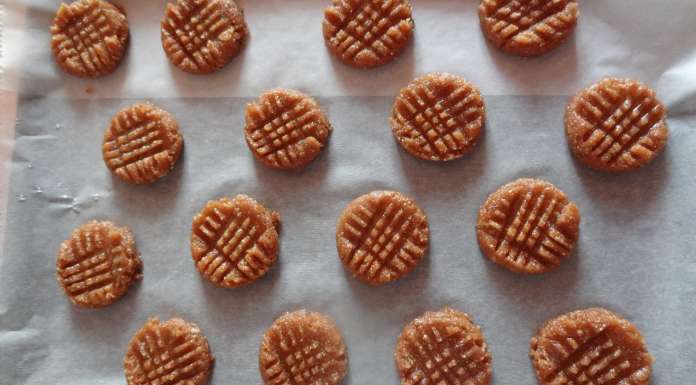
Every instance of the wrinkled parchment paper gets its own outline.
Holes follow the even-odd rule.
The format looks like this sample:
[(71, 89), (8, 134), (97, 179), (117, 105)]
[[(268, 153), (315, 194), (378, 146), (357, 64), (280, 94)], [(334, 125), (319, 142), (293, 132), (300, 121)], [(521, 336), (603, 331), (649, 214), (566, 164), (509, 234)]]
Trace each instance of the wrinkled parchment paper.
[[(527, 356), (529, 339), (544, 320), (564, 312), (597, 305), (615, 310), (640, 328), (655, 359), (652, 384), (692, 384), (696, 351), (696, 264), (695, 259), (696, 176), (696, 40), (693, 35), (696, 6), (691, 0), (660, 2), (645, 0), (583, 1), (581, 21), (573, 40), (543, 58), (526, 60), (508, 56), (487, 45), (478, 29), (474, 0), (414, 0), (417, 30), (414, 43), (394, 64), (372, 71), (351, 70), (331, 58), (325, 50), (319, 29), (325, 0), (244, 0), (252, 38), (240, 57), (216, 75), (195, 78), (169, 66), (161, 50), (157, 25), (165, 1), (122, 1), (130, 17), (132, 40), (126, 60), (114, 75), (100, 80), (79, 80), (63, 74), (51, 63), (46, 30), (58, 2), (45, 0), (8, 1), (4, 8), (2, 90), (19, 94), (11, 157), (7, 207), (0, 209), (6, 229), (0, 262), (0, 384), (125, 384), (121, 359), (131, 336), (151, 315), (166, 319), (177, 315), (200, 325), (217, 359), (211, 384), (262, 384), (257, 367), (258, 348), (263, 331), (283, 312), (305, 307), (332, 316), (343, 332), (350, 359), (346, 385), (399, 384), (392, 357), (397, 337), (405, 323), (427, 310), (451, 306), (471, 314), (482, 327), (493, 357), (494, 384), (532, 385), (537, 382)], [(606, 75), (637, 77), (654, 87), (669, 109), (670, 141), (663, 155), (642, 170), (624, 175), (599, 174), (575, 162), (566, 147), (561, 114), (570, 94)], [(581, 236), (575, 254), (556, 271), (539, 277), (518, 276), (487, 261), (477, 249), (474, 227), (478, 207), (495, 188), (520, 176), (546, 178), (564, 191), (582, 210)], [(429, 254), (409, 276), (391, 285), (371, 288), (346, 274), (335, 252), (335, 220), (349, 200), (375, 189), (397, 189), (414, 198), (428, 214), (432, 234)], [(435, 69), (457, 73), (478, 84), (484, 93), (488, 116), (485, 134), (475, 150), (463, 159), (445, 164), (422, 162), (405, 153), (392, 139), (388, 121), (394, 93), (415, 76)], [(200, 278), (191, 261), (188, 242), (191, 220), (208, 199), (245, 192), (282, 215), (280, 260), (264, 279), (242, 289), (224, 290)], [(75, 227), (96, 217), (132, 227), (144, 264), (144, 279), (116, 304), (100, 310), (80, 310), (66, 300), (54, 278), (56, 249)], [(293, 87), (316, 96), (335, 128), (328, 147), (314, 163), (300, 172), (275, 172), (254, 161), (243, 140), (243, 105), (265, 89), (278, 86)], [(132, 186), (110, 176), (101, 159), (101, 138), (111, 116), (121, 108), (147, 98), (176, 116), (185, 139), (184, 155), (170, 176), (151, 186)]]

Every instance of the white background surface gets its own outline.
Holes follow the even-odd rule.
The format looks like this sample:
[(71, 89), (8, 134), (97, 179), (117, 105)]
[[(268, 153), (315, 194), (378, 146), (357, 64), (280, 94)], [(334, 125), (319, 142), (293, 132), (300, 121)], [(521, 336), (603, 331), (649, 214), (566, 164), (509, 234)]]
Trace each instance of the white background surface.
[[(243, 53), (222, 71), (206, 78), (187, 75), (168, 65), (160, 46), (158, 25), (165, 1), (123, 1), (131, 26), (131, 44), (124, 62), (112, 77), (84, 81), (60, 73), (51, 60), (47, 31), (58, 1), (6, 1), (2, 48), (3, 90), (2, 129), (3, 138), (4, 176), (10, 179), (0, 189), (10, 199), (0, 218), (6, 221), (0, 273), (0, 384), (123, 384), (122, 355), (131, 336), (149, 316), (181, 316), (200, 325), (217, 357), (213, 384), (260, 384), (256, 356), (262, 333), (280, 313), (302, 307), (330, 314), (341, 328), (348, 348), (350, 369), (345, 384), (398, 384), (391, 353), (402, 326), (423, 312), (448, 305), (470, 313), (482, 327), (493, 355), (494, 384), (536, 384), (527, 355), (529, 339), (541, 322), (562, 312), (597, 305), (608, 307), (635, 323), (643, 332), (656, 359), (652, 384), (689, 384), (696, 359), (693, 301), (696, 291), (694, 178), (696, 137), (696, 40), (693, 35), (696, 4), (689, 0), (664, 2), (625, 0), (581, 2), (581, 20), (574, 38), (549, 55), (528, 61), (503, 54), (487, 44), (479, 31), (474, 0), (414, 0), (416, 31), (415, 41), (394, 64), (369, 72), (348, 68), (331, 58), (324, 47), (320, 25), (325, 1), (242, 1), (252, 36)], [(568, 95), (606, 75), (635, 77), (654, 87), (669, 109), (670, 141), (664, 154), (641, 171), (619, 176), (598, 174), (574, 162), (566, 147), (561, 117)], [(558, 271), (539, 277), (521, 277), (491, 264), (479, 253), (474, 234), (475, 212), (488, 194), (506, 182), (525, 175), (551, 180), (578, 204), (582, 215), (579, 249)], [(369, 287), (346, 275), (335, 253), (335, 220), (348, 201), (372, 189), (396, 189), (413, 197), (428, 214), (432, 233), (430, 253), (418, 268), (402, 281), (382, 287)], [(444, 165), (418, 161), (401, 150), (391, 137), (388, 120), (394, 93), (416, 75), (435, 70), (461, 74), (482, 88), (488, 110), (486, 132), (479, 146), (466, 158)], [(207, 200), (239, 193), (250, 194), (283, 216), (280, 261), (262, 281), (238, 290), (222, 290), (203, 281), (191, 263), (188, 242), (191, 219)], [(144, 280), (113, 306), (100, 310), (82, 310), (68, 304), (54, 279), (55, 251), (74, 227), (93, 218), (109, 219), (132, 228), (145, 265)], [(295, 174), (270, 171), (253, 160), (242, 139), (243, 104), (266, 88), (288, 86), (318, 96), (335, 129), (327, 150), (309, 168)], [(184, 158), (170, 176), (153, 186), (129, 186), (109, 176), (100, 155), (101, 137), (110, 117), (122, 107), (147, 98), (173, 113), (179, 121), (186, 143)], [(15, 130), (12, 94), (20, 92)]]

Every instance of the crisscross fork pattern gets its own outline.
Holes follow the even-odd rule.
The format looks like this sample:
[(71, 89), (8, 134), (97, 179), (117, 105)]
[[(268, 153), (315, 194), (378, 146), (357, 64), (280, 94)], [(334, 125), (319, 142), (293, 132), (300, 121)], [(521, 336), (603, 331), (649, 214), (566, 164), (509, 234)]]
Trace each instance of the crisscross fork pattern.
[[(198, 73), (206, 73), (221, 67), (239, 50), (246, 33), (246, 29), (240, 11), (232, 0), (179, 0), (174, 4), (169, 4), (162, 25), (162, 37), (164, 47), (173, 63), (188, 71)], [(227, 2), (233, 5), (225, 4)]]
[(147, 103), (141, 103), (120, 111), (114, 118), (104, 139), (103, 150), (104, 159), (108, 167), (118, 175), (129, 181), (138, 183), (151, 182), (165, 175), (173, 166), (179, 155), (182, 140), (175, 123), (167, 113)]
[(318, 313), (311, 313), (302, 310), (283, 315), (267, 330), (262, 341), (259, 364), (264, 382), (269, 385), (338, 385), (345, 374), (346, 368), (346, 361), (345, 348), (337, 328), (327, 317)]
[(356, 276), (369, 282), (384, 282), (396, 279), (412, 270), (425, 253), (428, 241), (428, 234), (427, 222), (424, 215), (416, 206), (407, 204), (400, 198), (388, 194), (384, 196), (370, 196), (359, 198), (344, 213), (338, 231), (339, 253), (342, 260)]
[[(472, 336), (467, 335), (465, 330), (458, 328), (456, 332), (449, 331), (439, 325), (423, 325), (418, 328), (418, 333), (408, 336), (409, 350), (415, 364), (407, 375), (413, 385), (423, 385), (432, 383), (455, 384), (462, 384), (485, 375), (485, 372), (489, 370), (487, 366), (490, 360), (485, 351)], [(471, 384), (477, 384), (473, 380)]]
[[(122, 31), (112, 25), (103, 8), (114, 6), (97, 0), (82, 0), (68, 5), (61, 5), (52, 28), (53, 38), (52, 44), (58, 60), (61, 64), (67, 66), (69, 71), (77, 75), (98, 76), (109, 72), (118, 64), (123, 54), (124, 46), (128, 31)], [(120, 12), (114, 8), (113, 13)]]
[(179, 319), (174, 319), (161, 323), (156, 320), (150, 320), (134, 337), (130, 343), (126, 358), (126, 371), (129, 384), (148, 385), (201, 385), (208, 377), (211, 364), (211, 357), (207, 342), (195, 326)]
[(643, 361), (637, 359), (630, 347), (622, 345), (620, 333), (614, 331), (612, 326), (600, 327), (586, 326), (576, 330), (564, 328), (564, 334), (555, 336), (547, 349), (553, 349), (552, 355), (559, 360), (545, 375), (544, 381), (548, 384), (561, 385), (611, 385), (628, 384), (635, 385), (644, 383), (646, 368)]
[(649, 137), (649, 133), (656, 125), (661, 124), (664, 114), (664, 108), (645, 87), (608, 88), (596, 87), (579, 96), (577, 111), (578, 115), (592, 128), (587, 130), (583, 136), (584, 144), (591, 156), (610, 166), (616, 164), (620, 159), (625, 157), (634, 158), (633, 152), (646, 151), (651, 153), (657, 150), (655, 143)]
[(470, 147), (477, 138), (483, 124), (483, 106), (479, 94), (466, 84), (455, 82), (448, 86), (440, 85), (430, 85), (425, 81), (416, 83), (411, 87), (406, 87), (398, 97), (394, 110), (394, 119), (398, 128), (397, 135), (401, 137), (406, 137), (417, 144), (423, 154), (440, 159), (448, 159), (458, 155)]
[(385, 63), (395, 56), (403, 47), (409, 39), (413, 28), (411, 17), (410, 5), (405, 0), (335, 0), (332, 6), (326, 11), (325, 28), (325, 36), (328, 43), (342, 60), (364, 66), (373, 66)]
[(206, 215), (194, 233), (207, 247), (197, 262), (198, 268), (201, 272), (214, 282), (230, 281), (239, 282), (251, 281), (263, 274), (268, 267), (269, 262), (262, 244), (258, 241), (262, 234), (266, 231), (265, 226), (260, 220), (251, 216), (241, 215), (222, 208), (215, 208)]

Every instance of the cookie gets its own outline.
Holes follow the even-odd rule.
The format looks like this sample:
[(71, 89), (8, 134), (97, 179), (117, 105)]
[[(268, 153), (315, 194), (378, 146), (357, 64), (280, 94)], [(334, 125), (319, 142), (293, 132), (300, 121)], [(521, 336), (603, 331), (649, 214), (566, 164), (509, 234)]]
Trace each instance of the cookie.
[(125, 376), (128, 385), (201, 385), (207, 383), (212, 370), (214, 358), (211, 352), (206, 338), (195, 324), (176, 318), (161, 323), (157, 318), (152, 318), (134, 335), (129, 344), (124, 359)]
[(79, 306), (90, 308), (104, 307), (114, 302), (125, 294), (132, 284), (142, 277), (142, 264), (136, 248), (132, 232), (126, 227), (117, 227), (114, 223), (106, 221), (91, 221), (79, 227), (73, 231), (70, 238), (62, 243), (58, 252), (56, 265), (57, 269), (57, 279), (70, 301)]
[(336, 239), (338, 254), (345, 267), (357, 278), (370, 284), (377, 285), (397, 280), (412, 271), (425, 254), (429, 241), (429, 229), (426, 215), (414, 201), (398, 192), (390, 191), (373, 191), (354, 200), (345, 208), (337, 223)]
[(113, 173), (126, 182), (137, 184), (145, 184), (154, 182), (169, 173), (179, 158), (183, 147), (183, 139), (179, 131), (177, 123), (171, 114), (149, 103), (139, 103), (120, 111), (114, 117), (104, 135), (102, 151), (105, 164)]
[(661, 153), (668, 139), (668, 132), (665, 107), (657, 98), (655, 92), (640, 82), (630, 79), (606, 78), (582, 91), (572, 98), (566, 109), (565, 116), (565, 126), (569, 146), (576, 157), (585, 164), (597, 170), (615, 172), (634, 170), (648, 163)]
[(614, 385), (645, 385), (649, 383), (652, 359), (648, 351), (644, 340), (637, 328), (628, 321), (609, 311), (601, 308), (592, 308), (568, 313), (546, 322), (531, 340), (530, 356), (540, 385), (582, 385), (591, 384)]
[(507, 184), (489, 196), (480, 209), (476, 226), (479, 245), (484, 254), (494, 262), (514, 272), (532, 274), (544, 273), (557, 267), (571, 252), (579, 236), (580, 213), (576, 205), (568, 200), (565, 194), (549, 182), (533, 179), (523, 178)]
[(491, 357), (480, 328), (471, 319), (468, 314), (448, 308), (435, 312), (427, 312), (404, 327), (396, 346), (395, 358), (402, 385), (424, 385), (428, 384), (447, 385), (488, 385), (491, 378)]
[(240, 52), (248, 35), (248, 31), (242, 10), (234, 0), (177, 0), (176, 3), (167, 4), (165, 15), (161, 23), (161, 36), (163, 48), (170, 62), (182, 70), (194, 74), (208, 74), (220, 69)]
[(97, 77), (106, 75), (114, 71), (124, 56), (129, 38), (129, 29), (127, 17), (123, 10), (104, 0), (78, 0), (69, 4), (61, 3), (51, 26), (51, 46), (54, 57), (59, 66), (69, 74), (81, 77)]
[(285, 89), (274, 89), (264, 93), (257, 102), (250, 103), (246, 106), (245, 117), (245, 136), (248, 147), (256, 158), (266, 165), (276, 169), (293, 169), (305, 166), (317, 157), (326, 143), (332, 131), (332, 127), (316, 101), (312, 98), (297, 91)]
[(521, 56), (534, 56), (543, 54), (555, 48), (568, 39), (574, 30), (579, 16), (578, 5), (575, 0), (482, 0), (478, 9), (481, 27), (486, 37), (496, 46), (507, 52)]
[(279, 247), (277, 228), (280, 222), (279, 214), (268, 210), (256, 201), (245, 195), (238, 195), (233, 199), (223, 198), (208, 202), (199, 214), (195, 216), (192, 224), (191, 245), (192, 258), (199, 272), (210, 281), (220, 286), (230, 288), (241, 286), (253, 282), (265, 274), (276, 261)]
[(412, 8), (409, 0), (332, 0), (332, 4), (325, 11), (325, 17), (323, 23), (323, 34), (327, 46), (334, 55), (348, 65), (360, 68), (371, 68), (387, 64), (400, 54), (410, 40), (413, 33), (414, 25), (412, 17)]
[(259, 356), (259, 367), (262, 379), (266, 385), (338, 385), (346, 374), (347, 368), (346, 349), (339, 330), (331, 319), (319, 313), (300, 310), (280, 316), (265, 333), (262, 339)]
[(411, 154), (421, 159), (437, 161), (447, 161), (459, 158), (471, 150), (477, 142), (484, 127), (485, 113), (485, 106), (479, 90), (461, 77), (445, 73), (431, 73), (418, 78), (401, 90), (395, 101), (391, 119), (392, 131), (397, 141)]

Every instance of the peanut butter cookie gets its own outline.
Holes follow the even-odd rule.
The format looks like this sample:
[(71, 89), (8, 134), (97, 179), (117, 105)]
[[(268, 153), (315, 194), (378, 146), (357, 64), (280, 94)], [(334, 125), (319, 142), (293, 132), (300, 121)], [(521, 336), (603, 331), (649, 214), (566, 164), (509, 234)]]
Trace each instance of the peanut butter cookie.
[(118, 227), (110, 221), (91, 221), (74, 230), (70, 238), (61, 244), (57, 258), (57, 277), (58, 281), (71, 301), (76, 304), (84, 307), (93, 308), (106, 306), (114, 302), (125, 294), (132, 284), (141, 278), (142, 264), (136, 248), (132, 232), (126, 227)]
[(240, 52), (248, 35), (248, 31), (242, 10), (234, 0), (177, 0), (176, 3), (168, 3), (164, 18), (161, 23), (161, 36), (163, 48), (171, 63), (184, 71), (195, 74), (207, 74), (219, 70)]
[(574, 31), (579, 16), (578, 5), (575, 0), (482, 0), (479, 7), (479, 15), (481, 26), (487, 38), (498, 47), (507, 52), (521, 56), (533, 56), (543, 54), (555, 48), (565, 41)]
[(507, 184), (489, 196), (479, 211), (477, 226), (477, 238), (482, 251), (488, 258), (514, 272), (533, 274), (547, 272), (560, 265), (563, 260), (568, 257), (578, 238), (579, 232), (580, 214), (576, 205), (568, 200), (563, 192), (550, 183), (535, 179), (522, 178)]
[(278, 238), (279, 214), (268, 210), (255, 200), (245, 195), (238, 195), (233, 199), (224, 198), (208, 202), (200, 213), (195, 216), (192, 224), (191, 245), (192, 258), (199, 272), (210, 281), (220, 286), (230, 288), (244, 285), (253, 282), (265, 274), (276, 261), (278, 253)]
[(578, 93), (567, 106), (565, 116), (565, 124), (568, 143), (574, 155), (585, 164), (597, 170), (615, 172), (634, 170), (648, 163), (661, 153), (668, 139), (668, 131), (665, 107), (657, 98), (655, 92), (640, 82), (629, 79), (607, 78)]
[(112, 172), (126, 182), (137, 184), (145, 184), (154, 182), (168, 174), (179, 158), (183, 147), (183, 138), (179, 131), (177, 123), (171, 114), (149, 103), (139, 103), (122, 110), (112, 119), (111, 123), (104, 136), (102, 150), (105, 163)]
[(331, 319), (322, 314), (300, 310), (291, 313), (287, 313), (277, 319), (264, 335), (261, 345), (259, 357), (259, 369), (265, 385), (338, 385), (345, 376), (347, 369), (346, 349), (339, 330)]
[(245, 117), (246, 121), (245, 130), (245, 138), (249, 148), (255, 157), (267, 166), (277, 169), (292, 169), (304, 167), (318, 156), (328, 140), (332, 130), (330, 123), (314, 99), (297, 91), (285, 89), (276, 89), (265, 92), (257, 102), (249, 103), (246, 107)]
[(380, 66), (388, 63), (401, 53), (411, 38), (414, 27), (411, 5), (408, 0), (332, 0), (332, 5), (325, 10), (325, 18), (323, 24), (323, 33), (326, 44), (331, 52), (345, 63), (358, 68), (370, 68)]
[(406, 325), (398, 339), (395, 355), (396, 364), (401, 378), (401, 385), (424, 385), (428, 384), (449, 385), (488, 385), (491, 377), (491, 357), (480, 328), (471, 319), (470, 315), (448, 308), (435, 312), (427, 312)]
[(338, 219), (336, 238), (338, 253), (341, 260), (356, 278), (374, 285), (382, 284), (396, 280), (412, 271), (425, 254), (429, 241), (429, 229), (426, 215), (414, 201), (397, 192), (391, 191), (375, 191), (359, 197), (349, 204)]
[(69, 4), (61, 3), (51, 26), (51, 47), (55, 59), (62, 69), (73, 75), (81, 77), (97, 77), (106, 75), (114, 71), (124, 56), (129, 38), (129, 29), (127, 17), (123, 10), (104, 0), (77, 0)]
[(471, 150), (478, 140), (483, 129), (485, 120), (485, 106), (479, 90), (461, 77), (445, 73), (431, 73), (416, 79), (400, 91), (395, 101), (391, 121), (392, 131), (397, 141), (411, 154), (421, 159), (437, 161), (447, 161), (459, 158)]
[(636, 327), (628, 321), (609, 311), (601, 308), (593, 308), (567, 313), (546, 322), (531, 340), (530, 347), (530, 355), (540, 385), (581, 385), (592, 384), (615, 385), (648, 385), (651, 372), (652, 357), (648, 352), (644, 339)]
[(128, 385), (202, 385), (207, 383), (212, 371), (214, 357), (211, 352), (206, 338), (195, 324), (176, 318), (161, 323), (156, 317), (149, 320), (133, 337), (130, 342), (124, 358), (125, 377)]

